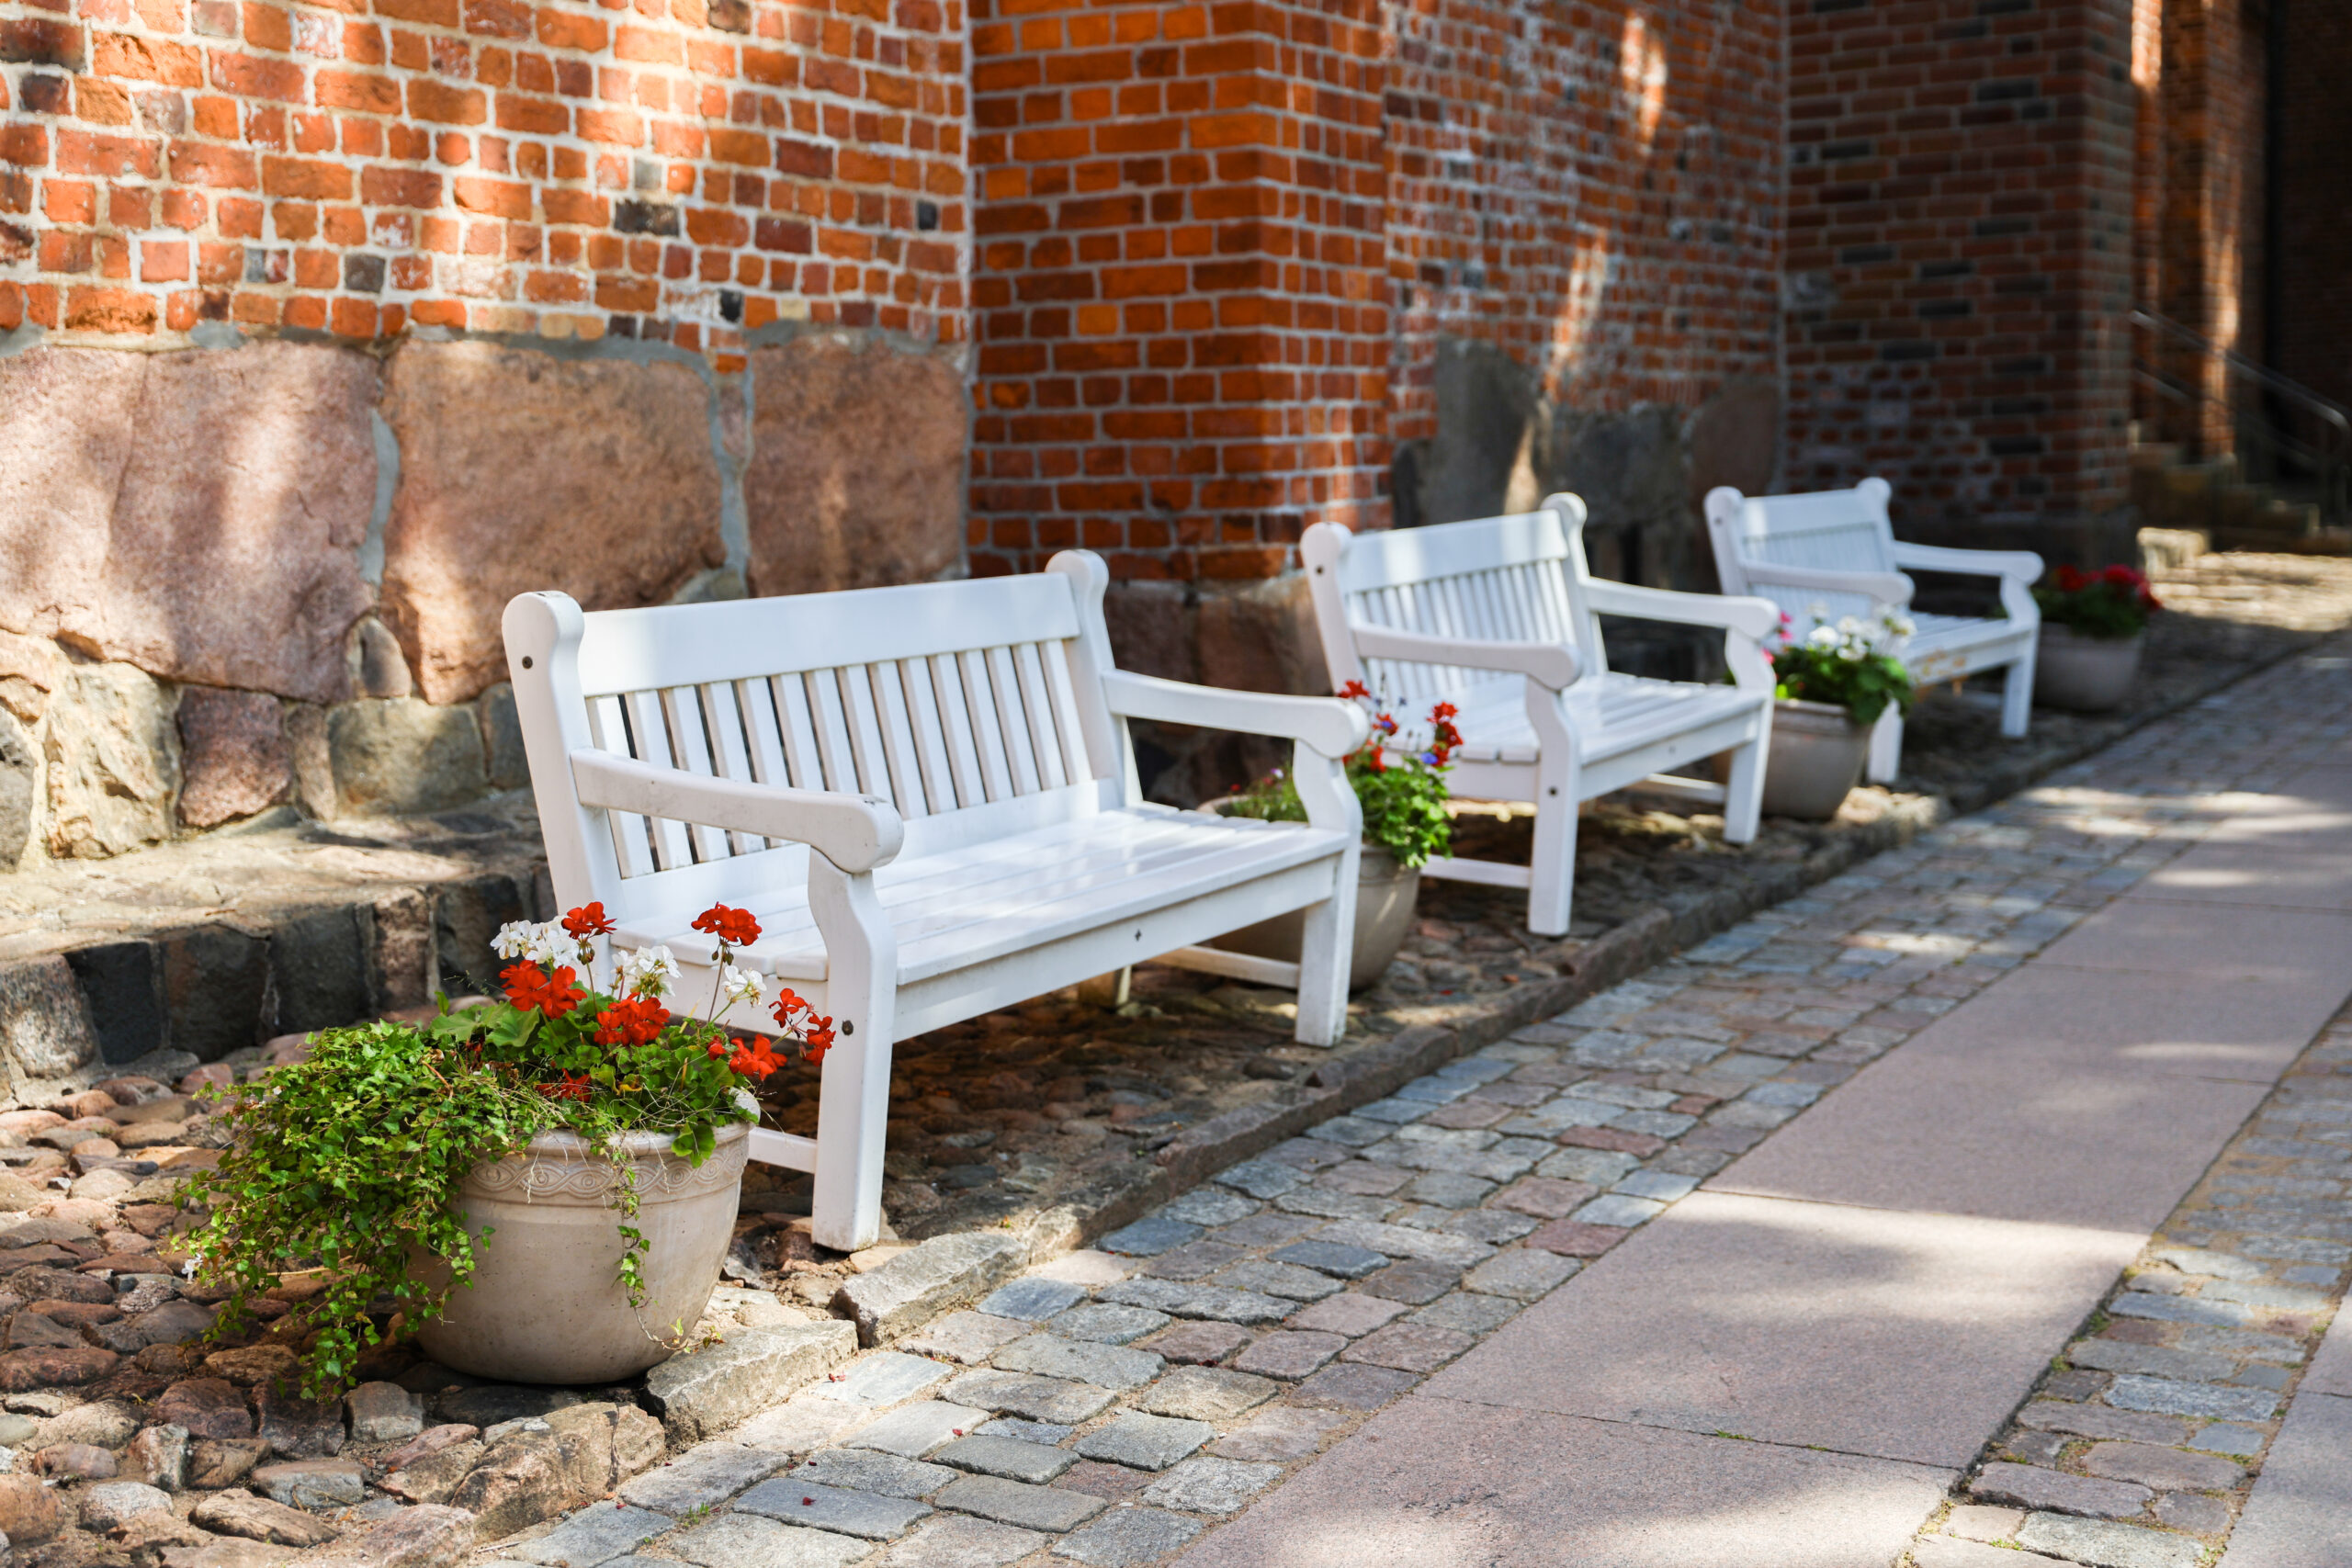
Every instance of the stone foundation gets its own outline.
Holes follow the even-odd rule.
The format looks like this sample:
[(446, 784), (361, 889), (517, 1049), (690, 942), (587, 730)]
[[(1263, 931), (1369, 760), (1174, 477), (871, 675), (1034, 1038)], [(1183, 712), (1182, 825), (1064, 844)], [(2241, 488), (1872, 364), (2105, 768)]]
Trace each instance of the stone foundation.
[(498, 622), (514, 593), (557, 587), (593, 609), (843, 587), (961, 575), (967, 404), (958, 356), (881, 333), (797, 324), (754, 333), (749, 366), (722, 373), (702, 354), (616, 337), (586, 345), (413, 335), (379, 352), (218, 333), (206, 349), (151, 352), (47, 344), (36, 328), (0, 336), (0, 869), (118, 856), (288, 808), (318, 821), (447, 810), (526, 783)]

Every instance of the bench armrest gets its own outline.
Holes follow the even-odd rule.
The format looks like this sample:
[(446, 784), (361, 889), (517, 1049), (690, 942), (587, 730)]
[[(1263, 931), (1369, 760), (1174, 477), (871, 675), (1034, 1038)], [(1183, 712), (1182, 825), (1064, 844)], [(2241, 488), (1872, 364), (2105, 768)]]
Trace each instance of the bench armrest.
[(1845, 571), (1747, 561), (1740, 565), (1751, 589), (1765, 585), (1867, 596), (1888, 609), (1906, 607), (1916, 589), (1909, 578), (1898, 572)]
[(1340, 758), (1362, 746), (1369, 734), (1369, 721), (1360, 706), (1339, 699), (1235, 691), (1187, 683), (1122, 671), (1110, 671), (1101, 677), (1107, 705), (1119, 716), (1292, 739), (1329, 758)]
[(1435, 636), (1352, 625), (1347, 630), (1359, 656), (1523, 674), (1544, 687), (1556, 691), (1574, 683), (1580, 674), (1580, 661), (1574, 647), (1566, 644)]
[(891, 860), (902, 847), (905, 827), (892, 804), (871, 797), (723, 779), (645, 763), (607, 752), (584, 749), (572, 751), (570, 758), (576, 795), (582, 804), (806, 844), (846, 874), (865, 873)]
[(1596, 613), (1657, 621), (1721, 627), (1759, 641), (1780, 626), (1781, 607), (1761, 597), (1700, 594), (1592, 579), (1583, 584), (1589, 606)]
[(1926, 546), (1895, 541), (1893, 547), (1894, 559), (1902, 567), (1959, 574), (2002, 577), (2029, 585), (2040, 577), (2045, 566), (2041, 557), (2033, 552), (1980, 550)]

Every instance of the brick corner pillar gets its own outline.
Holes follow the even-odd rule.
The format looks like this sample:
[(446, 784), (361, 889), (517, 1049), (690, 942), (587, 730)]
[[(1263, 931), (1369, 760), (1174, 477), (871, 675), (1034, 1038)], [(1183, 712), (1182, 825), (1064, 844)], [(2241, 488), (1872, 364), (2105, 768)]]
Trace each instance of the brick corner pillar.
[(1876, 473), (1893, 483), (1903, 536), (1939, 544), (2033, 547), (2056, 559), (2120, 558), (2132, 546), (2128, 491), (2134, 131), (2132, 0), (1794, 0), (1791, 20), (1787, 489), (1844, 487)]
[(973, 24), (978, 370), (968, 547), (975, 572), (1035, 570), (1056, 549), (1080, 545), (1103, 554), (1114, 576), (1113, 627), (1121, 662), (1157, 672), (1255, 689), (1314, 689), (1323, 679), (1295, 568), (1297, 538), (1315, 521), (1385, 525), (1387, 398), (1379, 9), (1368, 0), (1085, 5), (1077, 0), (976, 0)]

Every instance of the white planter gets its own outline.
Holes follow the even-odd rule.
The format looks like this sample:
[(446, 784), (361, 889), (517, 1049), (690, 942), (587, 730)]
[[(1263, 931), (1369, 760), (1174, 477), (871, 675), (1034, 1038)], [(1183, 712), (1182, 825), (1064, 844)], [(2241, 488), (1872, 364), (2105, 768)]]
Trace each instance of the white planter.
[(738, 1122), (718, 1129), (716, 1152), (698, 1168), (670, 1153), (669, 1134), (633, 1133), (624, 1140), (639, 1195), (636, 1224), (650, 1245), (642, 1265), (648, 1300), (633, 1309), (618, 1279), (623, 1214), (612, 1206), (620, 1168), (572, 1133), (542, 1133), (524, 1152), (476, 1168), (460, 1189), (458, 1207), (469, 1231), (490, 1225), (495, 1234), (478, 1245), (471, 1287), (455, 1291), (444, 1315), (419, 1331), (418, 1345), (441, 1365), (499, 1382), (594, 1385), (627, 1378), (671, 1356), (680, 1326), (690, 1332), (706, 1308), (729, 1245), (748, 1149), (748, 1125)]
[(1784, 699), (1776, 702), (1762, 798), (1762, 814), (1807, 820), (1826, 820), (1835, 817), (1850, 790), (1859, 783), (1868, 750), (1870, 728), (1854, 723), (1843, 705)]
[(2040, 629), (2034, 690), (2037, 704), (2080, 712), (2103, 712), (2116, 707), (2127, 697), (2136, 680), (2144, 642), (2144, 630), (2121, 638), (2090, 638), (2064, 626), (2043, 624)]

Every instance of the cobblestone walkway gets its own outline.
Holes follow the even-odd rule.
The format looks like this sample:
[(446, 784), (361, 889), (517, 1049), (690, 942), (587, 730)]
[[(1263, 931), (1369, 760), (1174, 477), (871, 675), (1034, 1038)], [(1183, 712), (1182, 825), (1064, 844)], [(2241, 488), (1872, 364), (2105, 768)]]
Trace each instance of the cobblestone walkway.
[[(800, 1394), (493, 1559), (590, 1568), (636, 1556), (728, 1568), (1091, 1563), (1689, 1563), (1882, 1568), (1912, 1549), (1921, 1568), (1990, 1562), (1991, 1539), (2099, 1568), (2192, 1564), (2222, 1538), (2339, 1285), (2352, 1235), (2335, 1175), (2352, 1146), (2328, 1087), (2351, 1049), (2331, 1033), (2171, 1222), (2165, 1218), (2352, 989), (2350, 964), (2312, 1016), (2232, 1032), (2228, 1005), (2114, 1046), (2117, 1059), (2182, 1040), (2176, 1063), (2019, 1060), (2014, 1076), (2028, 1154), (1930, 1201), (1910, 1190), (1810, 1201), (1812, 1234), (1768, 1230), (1774, 1155), (1869, 1118), (1890, 1060), (1843, 1097), (1831, 1093), (2161, 870), (2182, 901), (2227, 883), (2190, 846), (2248, 821), (2277, 829), (2276, 877), (2312, 889), (2295, 931), (2269, 931), (2222, 901), (2199, 910), (2226, 976), (2150, 976), (2062, 954), (2035, 971), (2136, 1019), (2309, 953), (2313, 931), (2340, 935), (2352, 849), (2318, 861), (2294, 834), (2343, 832), (2352, 798), (2300, 807), (2279, 792), (2314, 763), (2352, 764), (2345, 657), (2304, 655), (2015, 799), (1870, 863), (1641, 977), (1231, 1169), (1089, 1251), (1063, 1257)], [(1949, 1126), (1859, 1156), (1857, 1180), (1922, 1184), (1967, 1167), (1973, 1104), (1930, 1076), (1905, 1090), (1911, 1125)], [(1845, 1302), (1756, 1270), (1828, 1255), (1883, 1269)], [(1665, 1235), (1722, 1246), (1715, 1275), (1678, 1276), (1658, 1262)], [(1757, 1370), (1796, 1326), (1848, 1358)], [(1650, 1381), (1634, 1389), (1597, 1361), (1613, 1335)], [(1613, 1300), (1615, 1318), (1569, 1335), (1546, 1328)], [(2079, 1009), (2042, 1002), (2052, 1041), (2070, 1041)], [(2065, 1198), (2056, 1223), (2018, 1223), (2053, 1192)], [(1938, 1045), (1923, 1038), (1896, 1056), (1934, 1064)], [(2127, 1289), (2083, 1323), (2134, 1257)], [(2066, 1355), (2006, 1430), (2041, 1367)], [(2267, 998), (2312, 990), (2290, 976)]]

